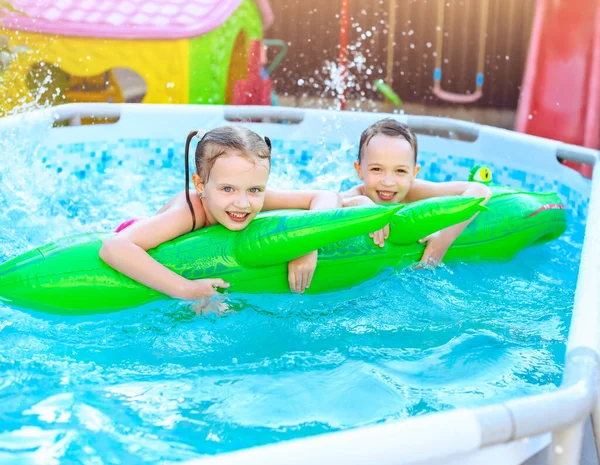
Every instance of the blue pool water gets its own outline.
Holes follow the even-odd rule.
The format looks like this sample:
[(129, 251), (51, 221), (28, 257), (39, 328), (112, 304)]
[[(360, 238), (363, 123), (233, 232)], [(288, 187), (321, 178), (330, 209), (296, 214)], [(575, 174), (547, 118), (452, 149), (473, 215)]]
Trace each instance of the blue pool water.
[[(320, 296), (231, 295), (210, 304), (215, 308), (224, 302), (230, 308), (221, 315), (217, 310), (197, 316), (191, 303), (168, 301), (104, 316), (62, 318), (14, 309), (0, 303), (0, 463), (121, 463), (125, 464), (171, 462), (277, 441), (465, 406), (475, 406), (553, 389), (559, 384), (583, 237), (583, 218), (571, 213), (569, 230), (558, 241), (521, 252), (513, 262), (501, 264), (456, 264), (436, 270), (392, 270), (351, 290)], [(0, 262), (52, 240), (74, 233), (112, 229), (124, 219), (151, 214), (182, 187), (182, 141), (132, 142), (128, 146), (38, 148), (33, 137), (2, 146), (0, 208), (6, 214), (0, 224)], [(273, 186), (341, 187), (353, 182), (353, 148), (317, 146), (288, 151), (290, 142), (276, 141), (275, 147), (281, 151), (273, 166)], [(423, 176), (432, 179), (445, 175), (425, 154)]]

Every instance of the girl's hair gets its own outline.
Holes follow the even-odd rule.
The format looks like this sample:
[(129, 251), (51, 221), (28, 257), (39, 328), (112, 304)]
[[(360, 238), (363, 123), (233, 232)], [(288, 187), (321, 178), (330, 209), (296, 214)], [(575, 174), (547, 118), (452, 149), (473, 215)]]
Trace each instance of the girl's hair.
[(408, 126), (395, 120), (390, 118), (386, 118), (376, 122), (367, 128), (362, 134), (360, 140), (358, 159), (359, 163), (361, 161), (363, 154), (363, 147), (367, 145), (374, 136), (381, 134), (392, 137), (401, 137), (407, 140), (413, 149), (415, 164), (417, 160), (418, 145), (416, 136)]
[(227, 154), (227, 150), (237, 150), (244, 156), (250, 158), (254, 157), (263, 160), (271, 161), (271, 140), (267, 137), (262, 137), (250, 129), (236, 126), (222, 126), (209, 131), (201, 137), (201, 131), (193, 131), (188, 134), (185, 149), (185, 182), (186, 198), (192, 217), (193, 222), (192, 231), (194, 230), (196, 221), (194, 211), (189, 194), (189, 150), (192, 139), (197, 136), (200, 140), (197, 146), (195, 154), (195, 162), (196, 172), (204, 184), (208, 181), (212, 167), (218, 158)]

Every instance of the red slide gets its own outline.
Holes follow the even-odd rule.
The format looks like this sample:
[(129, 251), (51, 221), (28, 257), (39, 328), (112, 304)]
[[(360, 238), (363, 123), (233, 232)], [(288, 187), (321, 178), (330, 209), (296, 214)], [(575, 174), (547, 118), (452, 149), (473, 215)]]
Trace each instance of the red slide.
[[(600, 148), (600, 0), (538, 0), (526, 66), (516, 118), (516, 130), (522, 132), (596, 149)], [(564, 163), (591, 178), (592, 167), (571, 162)]]

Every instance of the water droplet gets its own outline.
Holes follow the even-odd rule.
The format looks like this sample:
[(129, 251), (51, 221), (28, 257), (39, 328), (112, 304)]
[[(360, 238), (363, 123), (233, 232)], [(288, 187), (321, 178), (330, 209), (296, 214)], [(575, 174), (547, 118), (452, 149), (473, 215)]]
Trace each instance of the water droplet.
[(409, 36), (412, 36), (414, 34), (414, 30), (411, 29), (408, 33)]
[(505, 57), (506, 60), (509, 60), (509, 56), (507, 54)]
[(411, 43), (410, 46), (411, 49), (415, 49), (415, 44), (413, 43)]
[(304, 84), (304, 80), (302, 79), (298, 79), (297, 84), (299, 85), (297, 86), (302, 86)]
[(432, 47), (432, 43), (431, 42), (427, 42), (426, 45), (427, 48), (431, 48)]
[(530, 119), (531, 121), (533, 117), (530, 113), (528, 116), (529, 121)]

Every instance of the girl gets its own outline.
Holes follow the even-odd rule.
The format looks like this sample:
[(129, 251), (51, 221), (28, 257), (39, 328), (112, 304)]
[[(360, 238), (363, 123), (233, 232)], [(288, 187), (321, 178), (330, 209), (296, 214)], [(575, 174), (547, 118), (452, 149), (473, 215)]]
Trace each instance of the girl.
[[(186, 233), (217, 224), (221, 224), (232, 231), (243, 230), (261, 210), (290, 209), (325, 209), (340, 208), (343, 202), (337, 193), (325, 191), (279, 191), (267, 189), (271, 156), (271, 144), (269, 140), (244, 127), (223, 126), (207, 132), (201, 139), (196, 148), (195, 159), (196, 172), (192, 176), (196, 194), (190, 197), (188, 159), (191, 140), (199, 134), (192, 132), (187, 137), (185, 153), (186, 175), (186, 189), (174, 197), (151, 218), (128, 222), (117, 229), (118, 234), (104, 241), (99, 254), (106, 263), (120, 272), (145, 285), (174, 298), (193, 300), (214, 295), (217, 288), (226, 288), (230, 285), (221, 279), (189, 280), (166, 268), (151, 257), (146, 251)], [(288, 262), (288, 281), (293, 292), (302, 293), (310, 284), (317, 263), (317, 251)]]
[[(486, 185), (474, 182), (442, 182), (438, 183), (416, 179), (421, 166), (417, 164), (417, 139), (409, 127), (392, 119), (384, 119), (375, 123), (363, 132), (360, 139), (358, 159), (353, 164), (362, 183), (341, 194), (345, 206), (353, 206), (367, 204), (408, 203), (427, 198), (452, 195), (462, 195), (472, 197), (486, 197), (485, 204), (492, 194)], [(476, 216), (475, 214), (470, 220), (437, 232), (419, 241), (428, 243), (420, 262), (436, 265), (441, 262), (447, 250), (464, 229)], [(387, 227), (370, 235), (376, 244), (383, 248), (384, 241), (388, 236), (389, 228)]]

